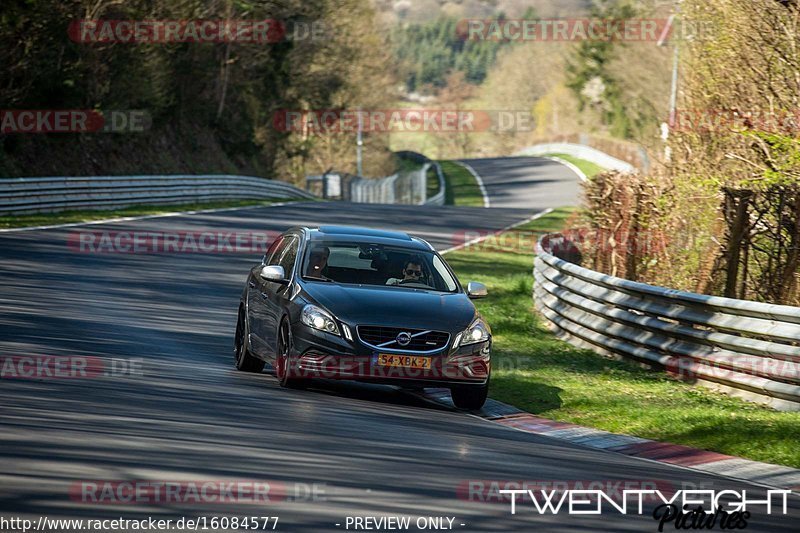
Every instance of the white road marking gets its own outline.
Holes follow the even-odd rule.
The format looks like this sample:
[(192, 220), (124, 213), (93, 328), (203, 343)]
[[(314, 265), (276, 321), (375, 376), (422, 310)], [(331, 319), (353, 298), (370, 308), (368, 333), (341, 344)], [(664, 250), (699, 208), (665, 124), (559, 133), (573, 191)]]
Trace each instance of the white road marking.
[(488, 208), (491, 207), (489, 197), (484, 184), (480, 176), (469, 164), (459, 161), (452, 161), (461, 166), (467, 170), (475, 179), (483, 196), (484, 208)]
[(587, 175), (581, 170), (577, 166), (570, 162), (555, 156), (544, 156), (543, 158), (557, 162), (566, 166), (571, 170), (584, 182), (588, 181)]
[(555, 209), (549, 208), (532, 216), (518, 222), (509, 225), (499, 230), (487, 234), (487, 235), (473, 239), (464, 243), (448, 248), (438, 253), (443, 255), (477, 243), (499, 234), (537, 219), (550, 213)]

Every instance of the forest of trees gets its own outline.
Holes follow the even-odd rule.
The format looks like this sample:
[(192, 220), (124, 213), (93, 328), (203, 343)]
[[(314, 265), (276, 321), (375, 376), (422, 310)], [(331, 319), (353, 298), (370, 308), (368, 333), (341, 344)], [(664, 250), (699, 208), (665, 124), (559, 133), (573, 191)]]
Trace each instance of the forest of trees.
[[(0, 174), (15, 175), (187, 172), (238, 172), (297, 180), (304, 171), (352, 164), (352, 138), (307, 139), (269, 127), (276, 110), (379, 107), (392, 100), (391, 60), (385, 51), (385, 38), (376, 27), (370, 4), (361, 0), (288, 0), (278, 3), (267, 0), (129, 0), (7, 0), (0, 11), (1, 109), (49, 109), (146, 110), (152, 118), (152, 128), (140, 134), (0, 135)], [(324, 29), (315, 39), (286, 37), (271, 43), (224, 42), (184, 43), (80, 43), (69, 38), (68, 27), (77, 20), (278, 20), (290, 27), (294, 23), (313, 23)], [(391, 169), (391, 158), (381, 138), (367, 152), (366, 169), (376, 175)]]
[(509, 43), (486, 40), (466, 40), (458, 31), (459, 20), (451, 17), (442, 17), (426, 23), (403, 25), (394, 29), (392, 36), (392, 42), (396, 56), (400, 62), (407, 91), (424, 91), (428, 92), (445, 87), (448, 76), (454, 72), (461, 72), (467, 82), (477, 85), (484, 81), (490, 69), (494, 65), (498, 51)]
[[(629, 98), (620, 87), (620, 82), (609, 67), (615, 56), (625, 53), (625, 43), (610, 41), (583, 41), (578, 44), (572, 57), (567, 64), (567, 87), (572, 90), (580, 105), (580, 110), (597, 105), (597, 100), (601, 100), (600, 113), (601, 122), (612, 136), (626, 139), (630, 139), (641, 133), (641, 122), (648, 120), (652, 122), (657, 121), (659, 117), (651, 116), (645, 118), (636, 116), (628, 110)], [(642, 12), (627, 3), (607, 3), (596, 4), (591, 11), (591, 16), (596, 19), (607, 20), (625, 20), (632, 19)], [(603, 88), (601, 95), (592, 95), (587, 89), (594, 82)]]
[[(460, 18), (437, 11), (428, 22), (399, 21), (388, 27), (382, 26), (369, 2), (361, 0), (288, 0), (284, 2), (225, 0), (9, 0), (0, 13), (0, 55), (6, 68), (0, 75), (2, 109), (54, 109), (145, 110), (153, 121), (148, 131), (136, 134), (0, 135), (0, 175), (97, 174), (208, 172), (247, 173), (300, 182), (304, 174), (317, 173), (331, 167), (354, 172), (354, 133), (309, 136), (270, 128), (274, 113), (281, 110), (316, 109), (390, 108), (398, 103), (397, 85), (439, 98), (430, 105), (472, 105), (478, 108), (529, 110), (537, 114), (537, 129), (602, 132), (634, 139), (642, 130), (639, 124), (659, 112), (648, 102), (652, 91), (635, 86), (642, 77), (618, 67), (629, 59), (619, 47), (569, 43), (516, 43), (464, 40), (458, 29)], [(314, 38), (285, 38), (271, 43), (78, 43), (68, 32), (77, 20), (277, 20), (287, 25), (314, 25), (324, 30)], [(388, 149), (389, 135), (367, 135), (365, 174), (376, 176), (391, 173), (395, 163)], [(530, 141), (525, 135), (506, 135), (493, 139), (443, 139), (444, 144), (458, 148), (438, 155), (463, 155), (477, 145), (503, 152)], [(586, 101), (584, 88), (597, 78), (603, 80), (604, 90), (598, 101)], [(603, 0), (600, 16), (611, 16), (617, 0)], [(646, 116), (629, 113), (638, 101)], [(454, 80), (467, 86), (448, 87)], [(521, 16), (535, 18), (530, 9)]]

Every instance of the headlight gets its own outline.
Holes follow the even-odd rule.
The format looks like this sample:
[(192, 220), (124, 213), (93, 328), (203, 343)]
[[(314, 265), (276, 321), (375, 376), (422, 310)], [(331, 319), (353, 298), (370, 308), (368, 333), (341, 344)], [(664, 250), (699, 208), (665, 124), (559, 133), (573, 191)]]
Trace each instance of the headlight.
[(312, 328), (327, 332), (332, 334), (339, 335), (339, 329), (334, 319), (329, 313), (318, 307), (310, 304), (303, 307), (301, 314), (301, 321), (308, 326)]
[(490, 335), (488, 327), (483, 320), (478, 319), (471, 324), (471, 326), (457, 336), (454, 344), (454, 348), (467, 345), (483, 342), (488, 340)]

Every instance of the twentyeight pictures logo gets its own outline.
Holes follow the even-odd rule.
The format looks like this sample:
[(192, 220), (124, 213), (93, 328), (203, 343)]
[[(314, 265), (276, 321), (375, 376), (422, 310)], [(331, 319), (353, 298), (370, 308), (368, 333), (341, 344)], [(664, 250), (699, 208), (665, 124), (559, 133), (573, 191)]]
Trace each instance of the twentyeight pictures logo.
[(681, 488), (669, 481), (659, 480), (612, 479), (608, 480), (464, 480), (456, 486), (458, 499), (479, 503), (507, 505), (511, 514), (566, 515), (601, 515), (610, 513), (628, 515), (649, 515), (658, 522), (658, 531), (663, 532), (668, 527), (678, 529), (744, 529), (755, 513), (787, 515), (788, 511), (788, 496), (792, 494), (792, 490), (714, 490), (710, 484), (681, 483)]
[(665, 493), (659, 488), (642, 488), (624, 489), (611, 492), (604, 488), (565, 489), (516, 487), (499, 489), (498, 493), (509, 497), (510, 513), (514, 515), (528, 512), (541, 515), (601, 515), (605, 513), (628, 515), (651, 515), (658, 523), (658, 531), (662, 532), (669, 523), (677, 529), (712, 529), (718, 526), (722, 529), (744, 529), (753, 515), (759, 511), (768, 515), (788, 513), (788, 496), (792, 494), (792, 490), (679, 490)]

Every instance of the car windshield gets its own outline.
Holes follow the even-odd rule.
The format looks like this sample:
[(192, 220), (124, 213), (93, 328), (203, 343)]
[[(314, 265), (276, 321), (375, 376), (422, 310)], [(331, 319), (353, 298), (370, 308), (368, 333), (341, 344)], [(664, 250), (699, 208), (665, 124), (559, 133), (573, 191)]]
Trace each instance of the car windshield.
[(458, 291), (458, 284), (440, 257), (433, 252), (374, 244), (335, 242), (312, 242), (306, 251), (301, 271), (305, 280), (334, 282), (341, 283), (423, 289), (451, 293)]

